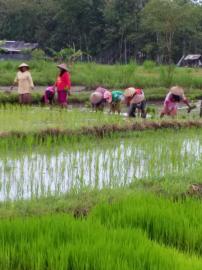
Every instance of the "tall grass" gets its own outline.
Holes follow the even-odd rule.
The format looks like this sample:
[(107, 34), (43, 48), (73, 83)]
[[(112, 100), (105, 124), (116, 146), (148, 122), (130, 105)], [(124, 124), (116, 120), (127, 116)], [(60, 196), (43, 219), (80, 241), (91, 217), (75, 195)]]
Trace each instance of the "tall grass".
[[(194, 239), (200, 243), (200, 220), (196, 220), (196, 211), (199, 202), (173, 203), (168, 200), (158, 198), (148, 195), (136, 194), (136, 196), (112, 205), (100, 206), (92, 213), (90, 219), (84, 220), (75, 220), (67, 216), (55, 215), (50, 217), (3, 220), (0, 225), (0, 239), (1, 243), (0, 252), (0, 265), (2, 269), (98, 269), (201, 269), (202, 264), (202, 260), (196, 257), (194, 253), (198, 253), (199, 247), (193, 245)], [(193, 253), (192, 255), (184, 254), (171, 247), (165, 245), (175, 246)]]
[(125, 124), (125, 119), (116, 115), (103, 114), (102, 112), (93, 113), (88, 110), (73, 109), (65, 110), (55, 107), (51, 108), (47, 107), (43, 108), (39, 107), (30, 107), (14, 105), (6, 105), (8, 104), (0, 106), (0, 131), (26, 131), (24, 132), (32, 131), (36, 131), (43, 130), (47, 128), (54, 128), (63, 129), (68, 128), (74, 130), (83, 127), (88, 127), (104, 125), (111, 124)]
[(95, 212), (97, 218), (100, 218), (101, 223), (109, 228), (127, 228), (134, 229), (138, 228), (146, 232), (148, 237), (151, 239), (167, 246), (174, 247), (185, 252), (202, 255), (202, 233), (202, 213), (200, 207), (200, 200), (187, 199), (184, 201), (178, 201), (174, 202), (169, 199), (159, 197), (149, 194), (136, 194), (136, 196), (130, 196), (119, 202), (112, 205), (101, 205)]
[(109, 114), (107, 107), (105, 112), (94, 112), (90, 109), (81, 107), (73, 108), (70, 105), (68, 109), (62, 109), (59, 107), (21, 106), (14, 104), (0, 104), (0, 137), (11, 136), (13, 131), (13, 136), (26, 136), (26, 134), (30, 133), (43, 137), (50, 135), (56, 136), (61, 134), (66, 135), (77, 135), (81, 134), (86, 135), (91, 135), (104, 136), (109, 133), (151, 129), (194, 127), (201, 127), (202, 123), (199, 118), (199, 114), (186, 114), (182, 111), (176, 120), (170, 120), (160, 121), (159, 117), (154, 111), (152, 118), (144, 121), (140, 118), (129, 118), (124, 115)]
[(194, 256), (187, 256), (174, 249), (168, 248), (148, 239), (145, 233), (138, 229), (108, 228), (99, 224), (98, 222), (89, 220), (75, 220), (69, 217), (60, 215), (50, 217), (7, 220), (0, 221), (0, 239), (1, 243), (0, 252), (0, 267), (5, 270), (24, 269), (34, 270), (51, 269), (72, 270), (85, 269), (101, 269), (106, 270), (117, 269), (121, 270), (142, 269), (174, 269), (178, 270), (183, 269), (201, 269), (202, 265), (202, 260)]
[[(147, 61), (141, 66), (132, 62), (126, 65), (122, 65), (118, 64), (114, 65), (102, 65), (94, 63), (75, 63), (71, 68), (72, 80), (73, 84), (79, 84), (94, 88), (100, 85), (110, 88), (124, 88), (133, 85), (137, 87), (147, 88), (158, 87), (167, 87), (171, 84), (178, 84), (188, 88), (196, 88), (200, 89), (202, 86), (202, 73), (200, 69), (182, 68), (177, 68), (173, 69), (166, 66), (158, 66), (153, 63)], [(55, 63), (43, 61), (29, 61), (34, 81), (36, 85), (43, 85), (45, 86), (51, 84), (55, 81), (58, 71)], [(5, 61), (0, 63), (0, 85), (9, 85), (13, 82), (19, 62), (13, 61)]]

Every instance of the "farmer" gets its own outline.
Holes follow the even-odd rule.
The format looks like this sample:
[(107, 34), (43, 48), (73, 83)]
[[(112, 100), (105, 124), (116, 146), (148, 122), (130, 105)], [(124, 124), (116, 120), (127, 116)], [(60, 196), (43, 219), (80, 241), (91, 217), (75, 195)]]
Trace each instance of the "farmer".
[(50, 86), (46, 88), (45, 91), (45, 92), (41, 100), (42, 103), (48, 105), (48, 104), (52, 105), (54, 100), (55, 92), (54, 86)]
[(103, 110), (108, 98), (110, 98), (111, 94), (108, 90), (102, 87), (98, 87), (91, 95), (90, 97), (90, 101), (93, 108), (93, 109), (98, 110)]
[(130, 117), (136, 117), (136, 111), (138, 110), (140, 113), (142, 118), (146, 118), (146, 101), (145, 96), (143, 90), (138, 88), (130, 87), (131, 88), (127, 88), (124, 93), (125, 99), (127, 106), (129, 106), (128, 115)]
[(162, 119), (164, 115), (172, 116), (173, 117), (177, 115), (178, 104), (181, 102), (185, 103), (188, 107), (187, 112), (190, 113), (193, 108), (194, 110), (195, 106), (190, 105), (184, 93), (184, 89), (183, 88), (178, 86), (175, 86), (171, 88), (165, 99), (164, 104), (163, 110), (161, 112), (160, 116)]
[(110, 112), (114, 113), (117, 112), (120, 114), (121, 110), (121, 103), (124, 99), (124, 95), (123, 91), (119, 90), (114, 90), (110, 93), (112, 94), (108, 96), (105, 94), (106, 101), (110, 104)]
[(18, 85), (19, 101), (20, 104), (30, 104), (31, 102), (31, 90), (35, 89), (34, 88), (34, 86), (31, 74), (29, 70), (29, 66), (25, 63), (22, 63), (22, 64), (18, 66), (18, 71), (16, 77), (12, 86), (11, 87), (11, 91), (15, 85)]
[(67, 67), (66, 64), (61, 64), (56, 66), (60, 69), (60, 71), (56, 81), (55, 84), (56, 89), (57, 87), (58, 103), (60, 105), (62, 106), (60, 107), (67, 107), (67, 103), (68, 95), (70, 95), (71, 81), (69, 72)]

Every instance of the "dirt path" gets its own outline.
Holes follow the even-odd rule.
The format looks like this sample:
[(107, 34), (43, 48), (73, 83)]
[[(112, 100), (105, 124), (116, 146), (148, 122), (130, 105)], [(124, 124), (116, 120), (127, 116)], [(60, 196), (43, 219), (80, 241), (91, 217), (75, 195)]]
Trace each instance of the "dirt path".
[[(80, 92), (87, 91), (86, 87), (84, 86), (72, 86), (71, 89), (72, 92)], [(45, 90), (46, 86), (35, 86), (34, 91), (41, 92), (39, 91), (43, 92)], [(8, 91), (10, 90), (10, 86), (0, 86), (0, 90), (1, 92)], [(13, 91), (17, 91), (17, 87), (14, 87)]]

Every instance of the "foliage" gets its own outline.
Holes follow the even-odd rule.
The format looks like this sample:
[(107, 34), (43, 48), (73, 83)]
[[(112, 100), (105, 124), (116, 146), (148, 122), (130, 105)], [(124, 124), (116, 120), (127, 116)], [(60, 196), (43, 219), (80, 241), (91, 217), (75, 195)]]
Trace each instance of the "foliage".
[(56, 51), (62, 51), (66, 48), (75, 48), (76, 52), (81, 51), (86, 53), (82, 60), (90, 60), (89, 54), (94, 60), (107, 63), (124, 62), (128, 62), (132, 59), (138, 58), (138, 54), (143, 52), (141, 62), (149, 58), (166, 61), (171, 58), (176, 61), (181, 58), (182, 53), (193, 52), (201, 53), (202, 27), (201, 5), (195, 5), (190, 1), (178, 0), (174, 1), (166, 0), (113, 0), (109, 1), (101, 0), (94, 0), (90, 1), (84, 0), (52, 0), (42, 1), (34, 0), (30, 1), (26, 0), (6, 0), (8, 1), (0, 0), (1, 19), (0, 26), (0, 39), (23, 40), (30, 42), (38, 42), (41, 48), (47, 52), (50, 48)]
[(33, 60), (42, 60), (46, 59), (46, 55), (44, 51), (41, 49), (36, 49), (32, 51), (31, 55)]

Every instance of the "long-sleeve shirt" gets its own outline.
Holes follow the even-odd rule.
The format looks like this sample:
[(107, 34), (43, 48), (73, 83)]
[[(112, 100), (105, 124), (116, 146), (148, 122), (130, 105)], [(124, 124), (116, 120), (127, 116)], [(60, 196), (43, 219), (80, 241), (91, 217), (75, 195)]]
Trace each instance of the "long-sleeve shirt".
[(67, 72), (65, 72), (61, 75), (59, 75), (56, 81), (55, 86), (56, 86), (58, 91), (68, 90), (66, 89), (70, 90), (71, 86), (71, 83), (70, 74)]
[(127, 98), (126, 101), (127, 105), (136, 104), (138, 104), (145, 100), (145, 96), (143, 90), (141, 89), (135, 89), (135, 92), (133, 96)]
[(119, 102), (123, 96), (123, 91), (119, 90), (115, 90), (113, 91), (112, 92), (112, 102)]
[[(173, 94), (170, 92), (169, 92), (166, 97), (164, 103), (164, 107), (171, 108), (177, 108), (177, 104), (180, 102), (175, 101), (173, 97)], [(180, 96), (179, 95), (180, 101), (184, 102), (188, 101), (187, 100), (184, 94)]]
[(31, 92), (31, 90), (34, 86), (33, 82), (32, 77), (29, 71), (25, 71), (25, 72), (18, 71), (15, 79), (14, 82), (18, 84), (18, 93), (21, 94), (26, 94)]

